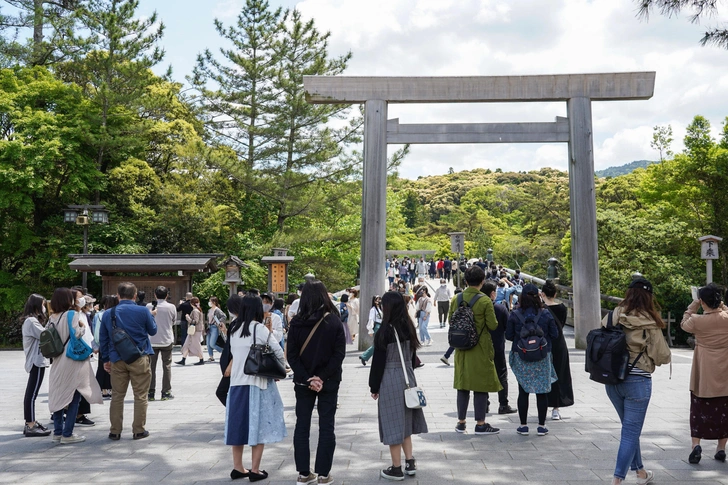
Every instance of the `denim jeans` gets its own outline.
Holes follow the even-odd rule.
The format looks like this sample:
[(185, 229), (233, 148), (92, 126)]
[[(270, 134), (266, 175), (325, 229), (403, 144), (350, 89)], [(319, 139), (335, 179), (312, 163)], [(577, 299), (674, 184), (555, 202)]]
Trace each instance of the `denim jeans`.
[[(79, 405), (81, 398), (81, 394), (77, 391), (75, 391), (71, 402), (68, 406), (67, 410), (62, 409), (53, 413), (54, 431), (54, 435), (57, 436), (70, 437), (73, 433)], [(64, 418), (64, 412), (65, 414), (65, 421)]]
[(614, 477), (624, 479), (629, 469), (636, 471), (643, 468), (639, 442), (640, 437), (650, 399), (652, 388), (652, 379), (650, 378), (632, 375), (628, 375), (626, 379), (620, 384), (606, 386), (606, 392), (620, 418), (622, 425), (620, 444), (615, 468)]
[(209, 325), (207, 336), (207, 348), (210, 359), (213, 357), (213, 350), (217, 350), (222, 355), (223, 349), (216, 345), (217, 340), (219, 335), (219, 329), (216, 324)]
[(321, 391), (317, 393), (304, 386), (295, 385), (296, 407), (295, 406), (296, 420), (293, 442), (294, 446), (294, 457), (297, 471), (302, 475), (306, 475), (311, 472), (310, 465), (310, 431), (313, 411), (317, 400), (319, 436), (315, 462), (314, 472), (320, 476), (328, 476), (331, 470), (336, 446), (335, 427), (335, 419), (338, 397), (338, 393), (340, 382), (330, 380), (325, 382)]
[(423, 312), (422, 312), (420, 317), (418, 318), (420, 339), (423, 343), (428, 340), (431, 340), (431, 338), (427, 327), (429, 319), (429, 316)]

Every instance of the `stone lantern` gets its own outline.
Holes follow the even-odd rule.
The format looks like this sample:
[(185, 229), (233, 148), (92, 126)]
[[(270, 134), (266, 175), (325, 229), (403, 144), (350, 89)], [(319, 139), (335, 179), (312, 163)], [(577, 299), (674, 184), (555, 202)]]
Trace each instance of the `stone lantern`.
[(558, 261), (557, 259), (552, 257), (547, 261), (549, 265), (547, 269), (547, 279), (557, 280), (559, 278), (557, 265)]
[(231, 296), (237, 293), (237, 286), (243, 283), (241, 276), (241, 269), (249, 266), (235, 256), (230, 256), (222, 265), (225, 270), (225, 278), (224, 282), (230, 286), (229, 295)]

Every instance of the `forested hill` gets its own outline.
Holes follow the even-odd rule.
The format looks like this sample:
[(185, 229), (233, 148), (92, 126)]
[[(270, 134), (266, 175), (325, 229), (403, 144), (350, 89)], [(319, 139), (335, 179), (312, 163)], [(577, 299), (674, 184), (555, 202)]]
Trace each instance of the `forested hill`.
[(595, 172), (596, 176), (600, 178), (607, 177), (615, 177), (628, 174), (639, 168), (645, 168), (650, 165), (658, 162), (655, 161), (644, 160), (639, 160), (620, 166), (616, 166), (610, 167), (606, 169)]

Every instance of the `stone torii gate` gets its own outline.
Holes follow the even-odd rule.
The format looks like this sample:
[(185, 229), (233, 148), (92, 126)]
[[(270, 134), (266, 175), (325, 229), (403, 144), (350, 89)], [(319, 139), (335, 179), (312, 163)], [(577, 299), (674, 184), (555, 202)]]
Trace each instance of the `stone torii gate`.
[[(372, 296), (384, 290), (384, 269), (386, 238), (387, 145), (410, 143), (538, 143), (567, 142), (569, 146), (569, 172), (575, 331), (577, 347), (584, 348), (587, 332), (598, 326), (601, 321), (591, 101), (641, 100), (651, 98), (654, 92), (655, 72), (622, 73), (510, 76), (455, 77), (382, 77), (304, 76), (304, 85), (308, 102), (315, 104), (365, 104), (361, 269), (361, 336), (366, 336), (365, 326)], [(388, 103), (554, 102), (563, 100), (567, 106), (567, 118), (557, 117), (553, 123), (412, 124), (399, 124), (399, 120), (387, 120)], [(370, 339), (364, 337), (359, 344), (361, 351), (369, 345)]]

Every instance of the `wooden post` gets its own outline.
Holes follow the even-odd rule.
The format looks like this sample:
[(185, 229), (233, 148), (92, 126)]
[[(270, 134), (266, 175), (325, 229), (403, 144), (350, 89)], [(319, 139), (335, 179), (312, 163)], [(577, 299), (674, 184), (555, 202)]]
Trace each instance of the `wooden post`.
[(575, 344), (577, 348), (585, 349), (587, 332), (600, 325), (601, 315), (596, 213), (591, 106), (591, 100), (586, 97), (575, 97), (567, 100), (567, 107), (570, 133), (569, 152), (570, 207), (572, 248), (572, 276), (574, 292), (574, 314)]
[(384, 278), (384, 270), (386, 243), (386, 204), (387, 170), (387, 102), (380, 100), (367, 100), (365, 106), (364, 143), (362, 218), (361, 272), (359, 350), (365, 350), (373, 343), (366, 328), (372, 297), (385, 289)]

